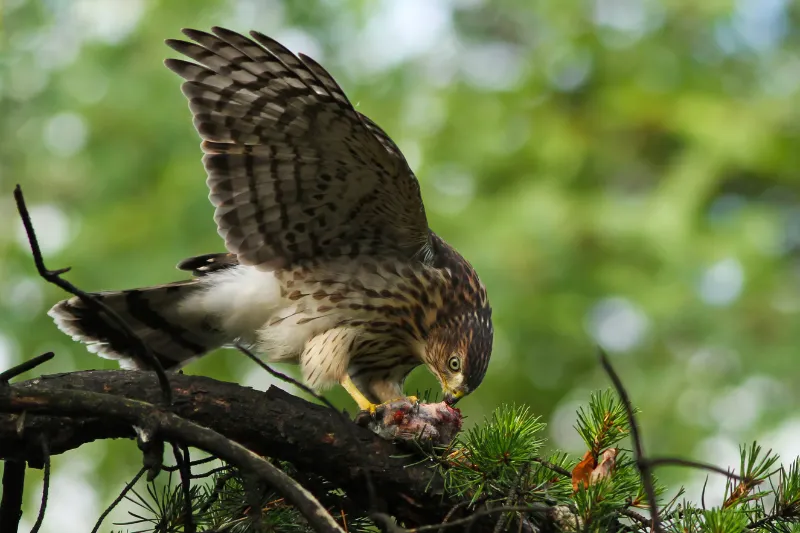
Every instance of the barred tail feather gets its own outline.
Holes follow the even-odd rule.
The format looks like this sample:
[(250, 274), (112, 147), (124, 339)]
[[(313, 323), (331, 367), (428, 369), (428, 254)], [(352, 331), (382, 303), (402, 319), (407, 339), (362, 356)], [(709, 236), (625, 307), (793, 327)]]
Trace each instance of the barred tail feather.
[[(190, 295), (204, 287), (197, 279), (158, 286), (122, 291), (110, 291), (91, 294), (114, 311), (148, 346), (166, 369), (178, 368), (214, 349), (233, 340), (214, 326), (212, 319), (199, 309), (195, 310), (181, 304)], [(99, 314), (87, 308), (78, 297), (58, 302), (48, 313), (54, 320), (59, 329), (87, 345), (88, 350), (106, 358), (119, 360), (122, 368), (147, 369), (147, 363), (139, 359), (133, 346), (113, 320), (103, 314)]]

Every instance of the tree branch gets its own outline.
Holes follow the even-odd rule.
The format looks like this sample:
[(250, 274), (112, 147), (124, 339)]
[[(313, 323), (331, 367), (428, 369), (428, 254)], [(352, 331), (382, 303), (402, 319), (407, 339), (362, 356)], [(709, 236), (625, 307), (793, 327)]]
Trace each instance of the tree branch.
[[(170, 377), (174, 402), (169, 411), (137, 402), (159, 403), (161, 396), (157, 379), (151, 372), (113, 370), (80, 372), (47, 376), (13, 384), (0, 390), (0, 426), (0, 458), (30, 459), (31, 450), (17, 430), (18, 412), (27, 411), (24, 430), (47, 435), (51, 453), (58, 454), (97, 439), (135, 437), (131, 424), (142, 424), (132, 413), (156, 415), (160, 423), (164, 417), (176, 415), (213, 430), (259, 454), (289, 461), (300, 471), (333, 480), (362, 508), (369, 509), (371, 503), (362, 470), (367, 469), (387, 511), (409, 525), (435, 523), (443, 519), (442, 485), (433, 470), (423, 465), (408, 466), (413, 459), (398, 458), (408, 453), (361, 427), (346, 427), (336, 412), (296, 397), (273, 387), (265, 393), (237, 385), (197, 376), (175, 375)], [(197, 446), (174, 434), (181, 442)]]
[[(66, 416), (98, 416), (131, 426), (156, 429), (153, 435), (149, 429), (140, 432), (140, 440), (164, 439), (200, 448), (266, 481), (303, 515), (314, 530), (323, 533), (344, 533), (317, 499), (285, 473), (248, 449), (213, 430), (190, 421), (147, 402), (108, 394), (81, 390), (55, 390), (35, 386), (24, 389), (13, 385), (0, 394), (0, 411), (37, 413)], [(45, 474), (49, 464), (45, 462)]]

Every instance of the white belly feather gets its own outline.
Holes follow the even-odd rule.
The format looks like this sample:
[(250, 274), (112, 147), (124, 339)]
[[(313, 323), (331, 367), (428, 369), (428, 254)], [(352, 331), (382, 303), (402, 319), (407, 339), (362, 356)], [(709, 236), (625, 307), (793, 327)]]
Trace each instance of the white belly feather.
[[(361, 340), (369, 340), (370, 334), (361, 326), (347, 324), (354, 321), (368, 321), (375, 317), (375, 309), (387, 303), (386, 297), (379, 294), (406, 282), (395, 269), (333, 261), (326, 265), (315, 265), (312, 272), (304, 271), (273, 273), (246, 266), (237, 266), (202, 278), (205, 288), (190, 295), (181, 305), (182, 312), (193, 313), (207, 317), (231, 339), (239, 339), (252, 346), (270, 362), (285, 361), (299, 363), (304, 377), (309, 385), (319, 390), (341, 381), (347, 374), (353, 352)], [(425, 346), (415, 344), (399, 350), (406, 355), (421, 356)]]
[(274, 273), (261, 271), (249, 266), (237, 266), (207, 277), (204, 281), (208, 287), (191, 295), (180, 305), (183, 312), (215, 317), (217, 325), (232, 337), (256, 346), (259, 352), (270, 362), (291, 361), (297, 362), (307, 343), (321, 333), (332, 328), (339, 320), (338, 313), (332, 312), (330, 316), (317, 318), (311, 321), (302, 321), (308, 316), (302, 300), (294, 300), (281, 296), (281, 283)]

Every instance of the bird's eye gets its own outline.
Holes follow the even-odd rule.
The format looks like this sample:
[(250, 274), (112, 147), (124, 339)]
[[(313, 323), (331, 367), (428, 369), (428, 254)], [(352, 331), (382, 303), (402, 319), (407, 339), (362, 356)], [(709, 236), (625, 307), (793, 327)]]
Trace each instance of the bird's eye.
[(455, 355), (452, 355), (448, 361), (448, 366), (451, 371), (456, 372), (460, 370), (461, 366), (461, 361), (459, 357)]

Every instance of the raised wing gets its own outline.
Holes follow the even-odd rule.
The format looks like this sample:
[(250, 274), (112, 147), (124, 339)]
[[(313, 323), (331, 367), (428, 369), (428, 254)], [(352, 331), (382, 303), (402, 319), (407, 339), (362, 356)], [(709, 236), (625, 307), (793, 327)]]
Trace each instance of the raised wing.
[(398, 148), (379, 127), (356, 111), (334, 79), (311, 58), (296, 56), (277, 42), (257, 32), (251, 32), (252, 40), (226, 29), (215, 27), (212, 34), (195, 30), (183, 30), (195, 43), (169, 39), (166, 44), (198, 63), (169, 59), (164, 63), (187, 81), (181, 86), (194, 115), (194, 124), (201, 137), (211, 201), (216, 208), (215, 219), (228, 250), (242, 263), (270, 270), (315, 258), (363, 254), (371, 255), (396, 254), (428, 258), (430, 249), (429, 232), (418, 183)]

